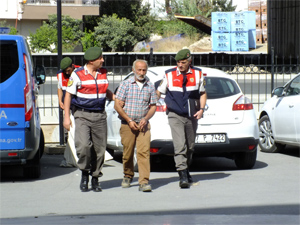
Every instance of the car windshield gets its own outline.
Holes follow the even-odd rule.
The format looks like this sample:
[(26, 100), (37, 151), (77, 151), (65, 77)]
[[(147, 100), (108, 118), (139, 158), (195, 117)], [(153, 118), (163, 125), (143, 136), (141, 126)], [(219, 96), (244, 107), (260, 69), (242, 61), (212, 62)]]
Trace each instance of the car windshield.
[(0, 83), (2, 83), (12, 76), (18, 69), (19, 67), (18, 53), (17, 46), (17, 42), (15, 41), (11, 41), (1, 40), (0, 43)]
[(286, 93), (288, 96), (291, 95), (299, 95), (300, 93), (300, 76), (296, 77), (294, 80), (293, 79), (290, 83), (286, 88)]
[(240, 90), (237, 85), (236, 82), (230, 79), (219, 77), (206, 77), (206, 84), (205, 88), (207, 93), (207, 98), (210, 99), (214, 99), (227, 97), (240, 93)]

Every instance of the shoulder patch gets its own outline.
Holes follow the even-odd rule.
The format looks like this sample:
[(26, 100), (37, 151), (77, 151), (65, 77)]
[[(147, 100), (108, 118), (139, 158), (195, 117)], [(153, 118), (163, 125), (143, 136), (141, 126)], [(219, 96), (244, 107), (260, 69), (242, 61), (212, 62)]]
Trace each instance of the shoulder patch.
[(70, 77), (68, 83), (67, 87), (68, 86), (69, 87), (73, 85), (73, 79), (74, 78)]

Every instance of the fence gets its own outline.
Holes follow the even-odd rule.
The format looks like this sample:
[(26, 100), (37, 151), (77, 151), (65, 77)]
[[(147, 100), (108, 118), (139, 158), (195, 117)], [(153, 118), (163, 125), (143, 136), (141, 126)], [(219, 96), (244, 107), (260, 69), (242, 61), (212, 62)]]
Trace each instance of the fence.
[[(299, 57), (295, 58), (287, 58), (275, 56), (271, 54), (248, 54), (212, 53), (205, 53), (201, 54), (192, 54), (192, 65), (198, 66), (216, 68), (228, 73), (236, 79), (245, 95), (252, 100), (257, 116), (264, 102), (271, 97), (271, 92), (274, 87), (282, 86), (293, 77), (300, 72), (300, 62)], [(43, 65), (46, 70), (46, 83), (41, 86), (39, 97), (39, 106), (41, 114), (41, 120), (43, 125), (53, 125), (58, 126), (59, 122), (59, 111), (57, 95), (57, 54), (33, 54), (35, 65)], [(147, 60), (150, 66), (163, 66), (176, 65), (175, 53), (151, 53), (104, 53), (104, 67), (108, 69), (109, 90), (114, 91), (121, 81), (131, 70), (132, 63), (137, 58)], [(85, 65), (83, 53), (75, 53), (73, 54), (64, 54), (63, 57), (68, 56), (72, 58), (75, 65)]]

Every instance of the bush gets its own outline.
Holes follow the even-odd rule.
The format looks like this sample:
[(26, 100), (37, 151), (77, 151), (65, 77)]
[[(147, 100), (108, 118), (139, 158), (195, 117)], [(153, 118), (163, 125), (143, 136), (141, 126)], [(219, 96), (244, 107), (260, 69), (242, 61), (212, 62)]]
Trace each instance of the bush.
[[(49, 15), (49, 22), (43, 22), (43, 25), (38, 29), (37, 29), (35, 34), (30, 33), (30, 46), (33, 51), (38, 51), (47, 50), (51, 52), (57, 52), (57, 16), (57, 14)], [(69, 52), (73, 51), (75, 47), (81, 44), (81, 38), (83, 37), (83, 33), (80, 28), (82, 21), (74, 19), (69, 16), (62, 15), (62, 52)]]
[(94, 31), (95, 38), (99, 45), (106, 51), (127, 51), (125, 52), (131, 51), (133, 47), (138, 41), (139, 36), (138, 31), (134, 25), (134, 23), (129, 20), (125, 18), (119, 19), (115, 13), (111, 16), (103, 16), (97, 27), (95, 27), (95, 33)]

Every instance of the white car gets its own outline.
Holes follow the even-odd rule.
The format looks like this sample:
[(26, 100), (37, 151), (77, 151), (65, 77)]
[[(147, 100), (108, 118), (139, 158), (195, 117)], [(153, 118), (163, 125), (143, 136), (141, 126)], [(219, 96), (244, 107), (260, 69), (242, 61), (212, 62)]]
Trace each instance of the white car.
[[(211, 156), (222, 156), (234, 159), (237, 167), (243, 169), (250, 169), (255, 165), (257, 154), (257, 149), (259, 134), (257, 120), (253, 106), (249, 99), (245, 97), (236, 81), (231, 76), (220, 70), (210, 68), (198, 67), (202, 69), (202, 73), (206, 76), (206, 89), (208, 97), (203, 118), (199, 120), (198, 125), (194, 155)], [(173, 155), (174, 153), (171, 131), (166, 113), (166, 107), (163, 94), (157, 107), (156, 112), (150, 121), (151, 125), (151, 155)], [(107, 148), (114, 150), (122, 150), (122, 146), (119, 133), (120, 125), (118, 114), (115, 110), (113, 101), (108, 101), (106, 105), (108, 128), (108, 143)], [(163, 77), (164, 71), (175, 66), (162, 66), (160, 67), (152, 67), (148, 68), (147, 77), (154, 83), (156, 88)], [(125, 79), (133, 75), (132, 71)]]
[(262, 151), (271, 153), (278, 152), (284, 149), (285, 145), (300, 146), (300, 73), (288, 82), (282, 87), (275, 88), (272, 92), (273, 97), (265, 102), (259, 116), (259, 137), (259, 145)]

